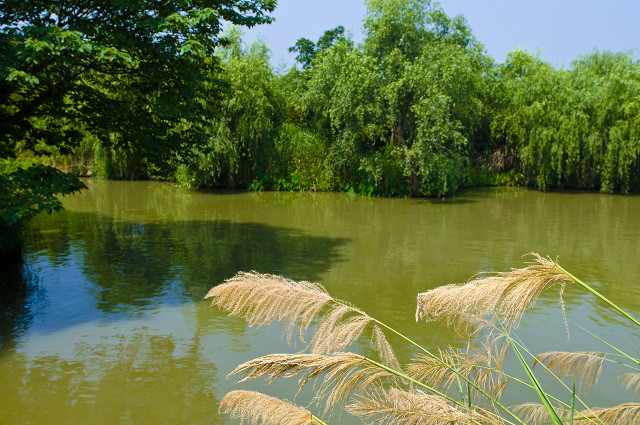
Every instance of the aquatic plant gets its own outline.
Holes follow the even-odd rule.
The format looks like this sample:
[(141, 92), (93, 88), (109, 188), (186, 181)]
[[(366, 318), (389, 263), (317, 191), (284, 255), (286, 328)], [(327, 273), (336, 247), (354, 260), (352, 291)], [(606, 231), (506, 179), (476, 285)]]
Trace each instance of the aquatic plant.
[[(270, 354), (240, 364), (229, 375), (239, 375), (239, 382), (263, 377), (269, 380), (298, 376), (298, 391), (313, 381), (316, 391), (312, 404), (320, 406), (323, 414), (329, 414), (338, 406), (357, 417), (378, 424), (525, 424), (529, 423), (578, 424), (640, 424), (640, 403), (625, 403), (609, 408), (591, 408), (580, 397), (575, 385), (585, 388), (596, 383), (609, 356), (633, 371), (620, 376), (623, 385), (632, 391), (640, 388), (640, 360), (607, 343), (614, 353), (588, 352), (550, 352), (533, 355), (514, 332), (526, 310), (533, 305), (541, 294), (553, 287), (559, 287), (562, 311), (565, 316), (562, 295), (567, 284), (585, 289), (634, 324), (640, 326), (635, 318), (591, 287), (562, 268), (556, 261), (533, 254), (533, 259), (526, 267), (506, 272), (480, 275), (468, 283), (443, 286), (417, 295), (416, 319), (437, 320), (458, 331), (467, 341), (467, 347), (430, 350), (387, 325), (346, 302), (333, 298), (318, 283), (298, 282), (278, 276), (243, 272), (211, 289), (204, 298), (232, 316), (243, 317), (252, 325), (269, 325), (275, 321), (283, 321), (285, 337), (291, 342), (295, 337), (304, 343), (308, 333), (312, 335), (304, 350), (294, 354)], [(324, 424), (322, 420), (307, 410), (281, 400), (253, 391), (231, 391), (222, 400), (220, 410), (249, 423)], [(521, 385), (537, 397), (539, 402), (507, 406), (500, 401), (508, 385)], [(385, 334), (405, 339), (419, 354), (408, 364), (401, 367)], [(564, 398), (547, 392), (534, 372), (536, 365), (558, 381), (566, 392)], [(365, 337), (370, 339), (377, 354), (377, 358), (343, 351), (355, 341)], [(514, 356), (527, 378), (521, 379), (505, 370), (504, 363), (508, 355)]]

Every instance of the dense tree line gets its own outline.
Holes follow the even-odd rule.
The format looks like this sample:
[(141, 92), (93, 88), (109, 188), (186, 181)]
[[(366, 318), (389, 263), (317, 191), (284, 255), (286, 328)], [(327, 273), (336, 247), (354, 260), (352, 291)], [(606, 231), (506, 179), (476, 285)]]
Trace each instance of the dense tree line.
[[(92, 2), (94, 9), (81, 2), (70, 0), (60, 2), (38, 1), (35, 8), (20, 2), (4, 2), (1, 21), (0, 144), (2, 171), (3, 223), (7, 223), (6, 202), (18, 192), (10, 175), (34, 162), (109, 178), (163, 178), (194, 187), (225, 187), (285, 190), (340, 190), (388, 196), (446, 196), (467, 185), (524, 183), (541, 189), (568, 188), (630, 193), (640, 191), (640, 63), (629, 53), (596, 52), (576, 59), (568, 69), (557, 69), (537, 56), (518, 50), (511, 52), (504, 63), (495, 63), (461, 17), (450, 17), (431, 0), (367, 0), (363, 43), (355, 44), (341, 27), (330, 29), (317, 41), (301, 38), (290, 50), (297, 54), (298, 66), (283, 74), (270, 67), (268, 47), (260, 42), (245, 47), (238, 27), (230, 27), (222, 34), (222, 21), (249, 26), (270, 21), (265, 14), (275, 8), (275, 1), (234, 2), (229, 0), (157, 3), (149, 2)], [(58, 193), (80, 189), (76, 182), (64, 181), (56, 187)], [(49, 204), (28, 203), (32, 211), (57, 207), (52, 197)], [(19, 222), (20, 211), (11, 216)]]
[(132, 139), (130, 151), (94, 140), (76, 151), (75, 159), (84, 158), (84, 167), (104, 177), (121, 178), (160, 177), (194, 187), (227, 187), (275, 190), (334, 190), (388, 196), (449, 196), (461, 187), (482, 184), (524, 184), (542, 189), (567, 188), (629, 193), (640, 190), (640, 113), (640, 63), (629, 53), (596, 52), (576, 59), (569, 69), (557, 69), (538, 56), (519, 50), (511, 52), (504, 63), (496, 64), (473, 35), (462, 17), (448, 17), (440, 7), (426, 0), (367, 1), (363, 43), (356, 45), (340, 27), (330, 29), (317, 41), (301, 38), (290, 50), (297, 54), (298, 65), (285, 73), (275, 71), (269, 64), (269, 48), (260, 42), (244, 46), (238, 27), (226, 30), (226, 43), (215, 50), (216, 66), (206, 72), (217, 97), (207, 99), (208, 119), (184, 119), (171, 130), (178, 139), (191, 140), (187, 148), (169, 156), (160, 164), (151, 164)]

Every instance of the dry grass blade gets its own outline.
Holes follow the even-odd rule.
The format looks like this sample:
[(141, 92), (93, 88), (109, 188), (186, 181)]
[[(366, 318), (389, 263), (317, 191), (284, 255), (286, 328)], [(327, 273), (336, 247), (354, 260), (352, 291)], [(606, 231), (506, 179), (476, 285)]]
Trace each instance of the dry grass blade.
[(595, 415), (601, 422), (610, 425), (635, 425), (640, 423), (640, 403), (625, 403), (614, 407), (601, 409), (594, 409), (590, 412), (580, 412), (588, 419), (582, 419), (578, 421), (574, 421), (574, 424), (579, 425), (590, 423), (592, 423), (596, 420), (591, 418)]
[(270, 425), (299, 425), (320, 424), (309, 411), (279, 399), (268, 396), (258, 392), (250, 391), (231, 391), (225, 395), (220, 404), (219, 409), (222, 413), (228, 413), (232, 418), (241, 420), (241, 423), (247, 422), (253, 425), (257, 425), (258, 423)]
[(325, 376), (316, 396), (317, 401), (326, 397), (326, 410), (335, 405), (344, 405), (353, 391), (362, 391), (385, 380), (395, 380), (395, 375), (372, 363), (364, 357), (353, 353), (335, 353), (329, 356), (313, 354), (274, 354), (261, 357), (239, 365), (228, 375), (241, 374), (239, 382), (264, 376), (269, 380), (282, 377), (292, 377), (300, 374), (299, 385), (299, 390), (310, 381)]
[(454, 284), (444, 286), (419, 294), (416, 316), (417, 319), (424, 318), (428, 320), (435, 320), (444, 319), (447, 324), (456, 327), (468, 326), (468, 317), (477, 316), (482, 317), (493, 315), (505, 323), (505, 327), (512, 328), (517, 326), (525, 310), (536, 301), (541, 294), (557, 284), (561, 286), (575, 282), (559, 268), (554, 261), (535, 254), (534, 261), (527, 267), (476, 279), (465, 284), (459, 285)]
[(354, 403), (346, 407), (347, 411), (362, 419), (374, 419), (374, 423), (379, 424), (390, 423), (404, 425), (435, 425), (469, 423), (484, 424), (497, 424), (502, 423), (498, 418), (475, 412), (463, 412), (450, 405), (446, 399), (436, 395), (432, 395), (416, 390), (408, 391), (392, 388), (387, 392), (379, 388), (370, 390), (358, 397)]
[(622, 385), (627, 389), (632, 391), (636, 391), (640, 390), (640, 373), (624, 373), (619, 376), (619, 378), (622, 378)]
[(573, 376), (583, 387), (587, 388), (596, 383), (601, 372), (605, 360), (605, 356), (597, 352), (559, 352), (555, 351), (540, 354), (536, 356), (533, 367), (539, 362), (546, 365), (552, 371), (562, 378)]

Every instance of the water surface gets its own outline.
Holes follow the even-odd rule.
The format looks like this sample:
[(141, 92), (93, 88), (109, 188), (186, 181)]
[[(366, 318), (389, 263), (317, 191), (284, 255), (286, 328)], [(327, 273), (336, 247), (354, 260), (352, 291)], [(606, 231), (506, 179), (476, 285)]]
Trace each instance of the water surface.
[[(237, 388), (256, 389), (290, 400), (295, 393), (295, 380), (276, 382), (265, 388), (262, 382), (237, 385), (224, 377), (239, 363), (271, 352), (297, 352), (302, 346), (288, 347), (277, 324), (270, 329), (248, 327), (243, 320), (230, 318), (200, 300), (209, 288), (242, 271), (253, 270), (322, 283), (334, 297), (347, 300), (430, 348), (464, 345), (452, 332), (434, 324), (414, 323), (416, 294), (446, 283), (463, 282), (480, 271), (504, 271), (525, 265), (524, 253), (535, 252), (557, 258), (563, 266), (636, 315), (640, 315), (639, 261), (640, 198), (584, 193), (545, 193), (519, 188), (472, 189), (446, 201), (418, 199), (383, 199), (319, 193), (203, 193), (156, 182), (123, 182), (88, 180), (89, 190), (64, 199), (65, 211), (33, 220), (23, 267), (3, 270), (0, 325), (0, 423), (41, 424), (89, 423), (93, 424), (232, 423), (226, 416), (218, 414), (217, 405), (226, 392)], [(517, 332), (533, 351), (606, 349), (601, 343), (573, 325), (568, 342), (557, 292), (551, 291), (527, 315)], [(588, 295), (568, 288), (564, 301), (568, 318), (625, 349), (638, 347), (638, 332)], [(620, 388), (615, 367), (602, 376), (598, 389), (587, 393), (584, 399), (597, 406), (607, 406), (640, 399)], [(535, 400), (535, 395), (510, 384), (504, 404)], [(415, 350), (394, 339), (401, 361), (409, 361)], [(372, 352), (365, 339), (352, 349), (365, 354)], [(357, 423), (345, 416), (334, 416), (334, 422)], [(304, 392), (297, 401), (307, 403), (310, 394)]]

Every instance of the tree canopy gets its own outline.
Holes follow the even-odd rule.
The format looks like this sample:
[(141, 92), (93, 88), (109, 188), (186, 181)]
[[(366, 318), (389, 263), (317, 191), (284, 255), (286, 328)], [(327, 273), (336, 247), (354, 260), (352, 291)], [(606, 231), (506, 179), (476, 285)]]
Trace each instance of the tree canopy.
[[(239, 1), (235, 0), (119, 1), (40, 0), (27, 2), (8, 0), (0, 3), (0, 158), (13, 158), (26, 151), (48, 154), (73, 152), (87, 136), (97, 140), (103, 145), (136, 152), (155, 168), (168, 166), (170, 158), (201, 137), (197, 125), (183, 125), (187, 122), (205, 121), (212, 115), (211, 100), (219, 98), (220, 84), (209, 77), (216, 64), (214, 50), (226, 41), (220, 35), (225, 22), (248, 26), (270, 22), (269, 12), (274, 11), (276, 0)], [(19, 193), (13, 177), (2, 178), (2, 193)], [(59, 194), (77, 190), (77, 181), (69, 186), (55, 186)]]
[(358, 177), (359, 181), (350, 183), (368, 188), (371, 193), (442, 196), (454, 191), (464, 182), (468, 144), (480, 120), (483, 105), (479, 98), (490, 62), (484, 55), (482, 47), (474, 38), (462, 18), (451, 19), (436, 5), (428, 1), (404, 0), (382, 1), (371, 0), (367, 3), (368, 11), (364, 24), (366, 38), (362, 46), (355, 48), (342, 41), (316, 56), (303, 100), (308, 114), (324, 117), (325, 129), (335, 140), (332, 152), (342, 164), (349, 160), (339, 152), (356, 152), (345, 174)]
[[(159, 2), (151, 1), (83, 1), (73, 0), (28, 2), (11, 0), (0, 3), (0, 122), (0, 153), (4, 156), (15, 154), (14, 148), (17, 142), (24, 148), (37, 149), (41, 143), (58, 146), (66, 150), (74, 146), (83, 135), (78, 128), (82, 124), (105, 142), (128, 141), (152, 155), (180, 145), (168, 135), (171, 125), (182, 119), (203, 116), (202, 103), (196, 101), (207, 87), (207, 69), (214, 65), (213, 50), (223, 41), (220, 37), (223, 21), (250, 26), (271, 21), (265, 13), (274, 10), (275, 1), (200, 0)], [(165, 137), (164, 143), (155, 143), (156, 137)], [(123, 135), (122, 139), (113, 139), (112, 133)]]

